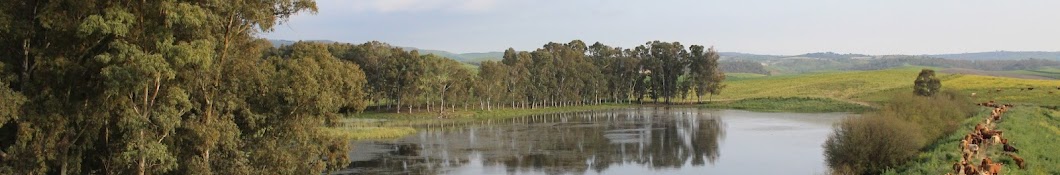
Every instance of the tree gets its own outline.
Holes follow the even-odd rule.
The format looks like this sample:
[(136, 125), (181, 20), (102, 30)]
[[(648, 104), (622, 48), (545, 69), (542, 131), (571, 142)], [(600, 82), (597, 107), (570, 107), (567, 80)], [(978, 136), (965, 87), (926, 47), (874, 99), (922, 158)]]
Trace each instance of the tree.
[(941, 82), (935, 75), (935, 71), (930, 69), (923, 69), (919, 74), (914, 83), (914, 93), (921, 96), (932, 96), (940, 90), (941, 86)]
[(479, 96), (485, 98), (485, 109), (491, 112), (493, 99), (501, 99), (504, 95), (503, 87), (505, 84), (505, 79), (507, 76), (509, 71), (506, 65), (493, 61), (485, 61), (481, 63), (479, 74), (479, 89), (480, 91)]
[[(214, 174), (318, 174), (325, 170), (339, 168), (345, 163), (346, 143), (320, 132), (318, 128), (333, 125), (341, 107), (357, 111), (364, 109), (363, 74), (354, 64), (337, 61), (320, 45), (301, 44), (294, 49), (269, 49), (267, 41), (255, 39), (254, 34), (266, 31), (296, 13), (317, 10), (312, 0), (225, 1), (132, 1), (128, 2), (59, 0), (43, 1), (7, 2), (0, 10), (0, 84), (1, 107), (0, 144), (0, 174)], [(276, 57), (269, 59), (261, 59), (266, 51)]]
[(720, 94), (721, 90), (726, 86), (722, 83), (725, 79), (724, 72), (720, 70), (720, 64), (719, 62), (720, 56), (716, 50), (712, 47), (710, 47), (707, 52), (705, 56), (704, 68), (701, 70), (704, 74), (703, 78), (707, 78), (701, 85), (705, 86), (705, 88), (700, 89), (704, 92), (697, 91), (697, 96), (701, 96), (708, 91), (711, 95), (711, 102), (713, 95)]

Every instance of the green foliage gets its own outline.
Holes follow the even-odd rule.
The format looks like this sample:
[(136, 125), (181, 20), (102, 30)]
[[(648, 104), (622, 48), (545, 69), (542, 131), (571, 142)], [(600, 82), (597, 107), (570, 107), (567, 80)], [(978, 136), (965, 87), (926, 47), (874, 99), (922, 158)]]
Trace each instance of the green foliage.
[(865, 117), (852, 117), (844, 120), (835, 127), (834, 132), (824, 144), (827, 163), (839, 174), (878, 174), (887, 168), (899, 165), (910, 157), (916, 154), (919, 146), (926, 142), (924, 138), (918, 136), (915, 130), (906, 129), (915, 127), (915, 124), (892, 117), (863, 116)]
[(917, 95), (926, 96), (932, 96), (940, 90), (941, 86), (941, 82), (935, 75), (934, 70), (928, 69), (923, 69), (919, 74), (914, 83), (914, 91)]
[(267, 51), (268, 43), (252, 38), (257, 33), (272, 30), (273, 26), (299, 12), (317, 10), (312, 0), (224, 1), (134, 1), (126, 2), (61, 0), (41, 2), (10, 2), (0, 8), (0, 96), (0, 165), (0, 174), (313, 174), (345, 167), (347, 141), (316, 128), (335, 125), (341, 111), (361, 111), (367, 104), (364, 91), (365, 76), (357, 65), (334, 58), (324, 45), (300, 43), (289, 48)]
[(848, 119), (835, 126), (835, 132), (829, 137), (824, 146), (827, 163), (838, 173), (849, 174), (879, 174), (887, 169), (896, 167), (913, 158), (920, 149), (928, 146), (934, 140), (951, 133), (957, 128), (959, 122), (969, 117), (977, 111), (969, 98), (954, 91), (946, 91), (935, 96), (925, 97), (904, 93), (897, 94), (880, 109), (862, 116)]

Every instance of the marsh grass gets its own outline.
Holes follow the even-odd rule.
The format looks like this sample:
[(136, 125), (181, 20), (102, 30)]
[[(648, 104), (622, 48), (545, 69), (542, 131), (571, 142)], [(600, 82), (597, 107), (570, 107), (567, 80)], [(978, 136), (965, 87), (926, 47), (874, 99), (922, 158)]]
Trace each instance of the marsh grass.
[(743, 99), (734, 101), (726, 101), (707, 103), (702, 105), (703, 108), (724, 109), (735, 109), (766, 112), (804, 112), (808, 113), (825, 112), (853, 112), (857, 113), (867, 111), (874, 108), (868, 106), (825, 98), (805, 97), (764, 97), (758, 98)]
[(415, 128), (407, 127), (331, 127), (327, 128), (324, 128), (324, 132), (328, 133), (329, 135), (350, 140), (375, 139), (390, 139), (399, 138), (416, 132)]

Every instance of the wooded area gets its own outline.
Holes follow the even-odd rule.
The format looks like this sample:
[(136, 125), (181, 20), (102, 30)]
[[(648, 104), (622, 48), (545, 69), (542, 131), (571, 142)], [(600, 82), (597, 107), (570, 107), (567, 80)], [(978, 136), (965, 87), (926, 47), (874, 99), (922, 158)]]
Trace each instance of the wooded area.
[(358, 45), (302, 42), (274, 49), (268, 41), (255, 37), (298, 13), (317, 11), (313, 0), (223, 1), (100, 1), (62, 0), (58, 1), (4, 1), (0, 13), (0, 100), (0, 174), (315, 174), (344, 168), (348, 163), (349, 141), (321, 130), (336, 125), (339, 119), (372, 106), (394, 110), (440, 112), (477, 105), (488, 110), (498, 105), (529, 108), (638, 101), (646, 96), (654, 100), (719, 93), (724, 76), (717, 68), (718, 53), (710, 48), (655, 41), (627, 50), (599, 44), (589, 45), (577, 40), (565, 44), (551, 43), (531, 52), (509, 49), (501, 62), (485, 62), (478, 71), (450, 59), (408, 51), (376, 41)]

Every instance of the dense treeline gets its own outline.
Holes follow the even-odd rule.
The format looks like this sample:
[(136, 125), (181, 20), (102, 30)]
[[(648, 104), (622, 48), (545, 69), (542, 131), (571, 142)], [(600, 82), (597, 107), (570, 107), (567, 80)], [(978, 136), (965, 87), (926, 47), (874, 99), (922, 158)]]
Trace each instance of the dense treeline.
[(59, 0), (55, 1), (5, 1), (0, 9), (0, 124), (0, 174), (314, 174), (346, 167), (348, 141), (327, 134), (320, 129), (333, 124), (341, 116), (339, 110), (359, 111), (367, 105), (363, 88), (366, 83), (365, 76), (357, 64), (333, 58), (324, 44), (299, 43), (287, 48), (273, 49), (267, 41), (254, 38), (257, 33), (268, 31), (278, 23), (299, 12), (316, 10), (315, 2), (307, 0), (226, 1), (104, 1)]
[(455, 61), (430, 54), (421, 56), (416, 50), (408, 51), (379, 42), (370, 42), (356, 45), (341, 43), (330, 44), (329, 49), (335, 57), (354, 62), (362, 66), (368, 78), (368, 97), (377, 107), (397, 112), (412, 112), (416, 110), (424, 110), (428, 112), (443, 112), (447, 110), (478, 108), (489, 110), (497, 106), (505, 106), (515, 108), (529, 108), (594, 104), (605, 102), (628, 102), (648, 98), (657, 101), (671, 102), (675, 97), (700, 96), (719, 93), (724, 75), (719, 69), (717, 52), (711, 48), (694, 45), (687, 48), (680, 44), (655, 41), (630, 49), (624, 49), (597, 43), (590, 45), (578, 40), (567, 43), (549, 43), (533, 51), (506, 50), (501, 61), (486, 61), (481, 63), (478, 70), (474, 70)]

